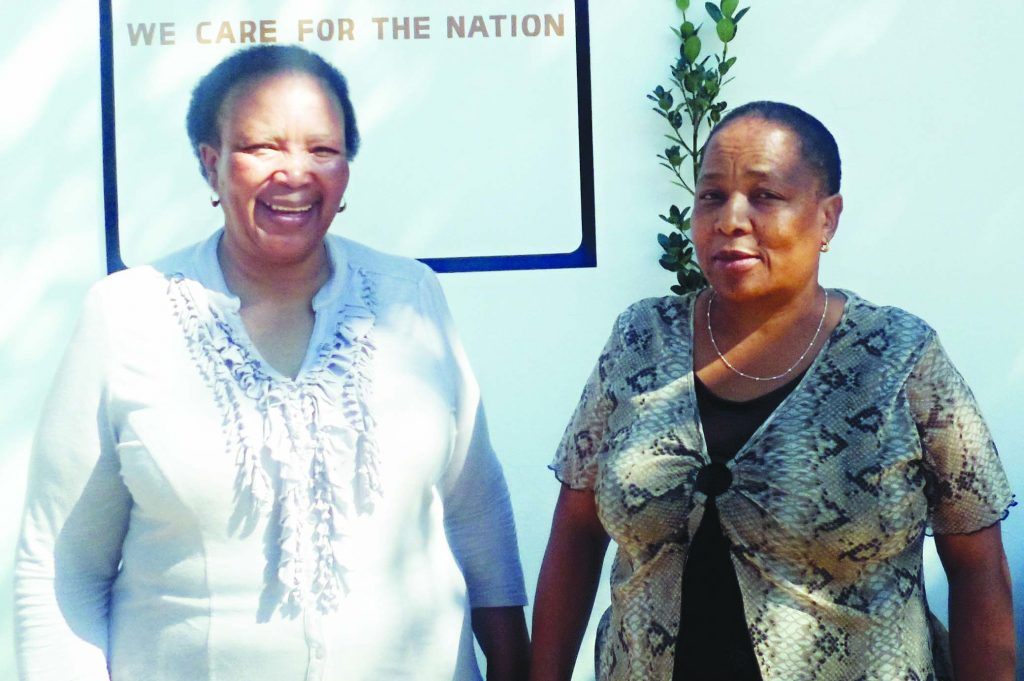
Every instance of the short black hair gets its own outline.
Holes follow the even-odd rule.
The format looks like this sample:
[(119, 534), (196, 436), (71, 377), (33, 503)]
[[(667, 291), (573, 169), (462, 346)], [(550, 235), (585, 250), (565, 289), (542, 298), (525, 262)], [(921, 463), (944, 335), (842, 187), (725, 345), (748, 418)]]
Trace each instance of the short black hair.
[(802, 158), (817, 172), (828, 195), (834, 195), (840, 191), (841, 177), (841, 163), (837, 144), (831, 132), (815, 117), (796, 106), (784, 103), (771, 101), (756, 101), (741, 105), (729, 111), (713, 129), (707, 141), (709, 143), (717, 133), (727, 127), (730, 123), (743, 118), (757, 118), (782, 124), (793, 132), (799, 138)]
[(349, 96), (347, 83), (340, 71), (320, 56), (301, 47), (290, 45), (266, 44), (238, 50), (224, 59), (198, 81), (192, 92), (186, 119), (186, 128), (194, 153), (199, 160), (202, 174), (206, 176), (199, 150), (200, 144), (219, 145), (221, 140), (218, 119), (224, 100), (235, 86), (245, 81), (283, 72), (296, 72), (308, 74), (322, 81), (339, 102), (343, 118), (346, 156), (351, 161), (357, 153), (360, 140), (353, 107)]

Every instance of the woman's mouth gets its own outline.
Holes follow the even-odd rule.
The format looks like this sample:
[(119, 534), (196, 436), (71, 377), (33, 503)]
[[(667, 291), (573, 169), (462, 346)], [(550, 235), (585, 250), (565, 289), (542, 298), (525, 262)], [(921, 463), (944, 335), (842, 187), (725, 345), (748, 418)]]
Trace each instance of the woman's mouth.
[(320, 205), (319, 201), (303, 203), (288, 203), (276, 201), (256, 200), (256, 217), (260, 225), (272, 231), (276, 229), (291, 230), (305, 225), (316, 213), (316, 208)]
[(275, 213), (288, 214), (298, 214), (310, 211), (314, 205), (313, 203), (302, 205), (289, 205), (263, 201), (259, 202)]
[(745, 251), (729, 249), (721, 251), (715, 254), (712, 259), (714, 264), (720, 268), (728, 272), (740, 272), (745, 271), (753, 267), (761, 260), (757, 254)]

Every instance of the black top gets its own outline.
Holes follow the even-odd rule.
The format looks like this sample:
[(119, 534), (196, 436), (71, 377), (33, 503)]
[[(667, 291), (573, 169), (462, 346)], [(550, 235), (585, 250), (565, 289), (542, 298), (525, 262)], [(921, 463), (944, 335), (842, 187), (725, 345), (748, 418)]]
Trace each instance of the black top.
[(741, 594), (729, 553), (730, 543), (722, 533), (715, 498), (731, 485), (731, 474), (726, 465), (796, 386), (803, 373), (784, 385), (760, 397), (744, 402), (736, 402), (717, 397), (695, 376), (695, 385), (698, 410), (711, 462), (698, 473), (697, 487), (708, 496), (705, 512), (699, 527), (691, 542), (682, 581), (681, 614), (673, 681), (762, 681), (747, 629)]

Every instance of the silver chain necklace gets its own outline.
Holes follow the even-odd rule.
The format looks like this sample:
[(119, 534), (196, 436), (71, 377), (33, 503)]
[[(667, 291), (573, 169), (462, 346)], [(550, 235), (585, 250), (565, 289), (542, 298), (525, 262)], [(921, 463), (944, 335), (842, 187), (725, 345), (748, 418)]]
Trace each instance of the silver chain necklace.
[(748, 374), (738, 369), (728, 361), (720, 350), (714, 337), (711, 325), (711, 308), (715, 295), (714, 289), (710, 293), (710, 297), (706, 309), (706, 322), (708, 334), (712, 345), (718, 357), (732, 372), (746, 379), (757, 381), (773, 381), (785, 377), (794, 371), (801, 363), (814, 345), (823, 327), (828, 307), (828, 290), (824, 288), (825, 298), (823, 311), (816, 330), (811, 340), (803, 352), (793, 364), (783, 372), (774, 376), (766, 377), (761, 377)]

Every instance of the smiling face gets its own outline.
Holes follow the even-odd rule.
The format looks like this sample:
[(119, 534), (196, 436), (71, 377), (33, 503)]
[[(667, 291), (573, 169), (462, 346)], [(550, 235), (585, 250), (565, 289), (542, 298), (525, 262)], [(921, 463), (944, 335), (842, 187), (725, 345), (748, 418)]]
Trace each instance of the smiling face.
[(700, 265), (716, 292), (724, 298), (739, 301), (762, 299), (789, 300), (816, 285), (821, 244), (832, 239), (843, 204), (841, 195), (825, 196), (820, 177), (801, 155), (799, 138), (786, 126), (756, 117), (743, 117), (729, 123), (715, 134), (706, 150), (696, 188), (696, 196), (692, 219), (692, 236)]
[(200, 145), (200, 154), (211, 186), (219, 195), (225, 215), (225, 248), (237, 257), (243, 257), (256, 264), (283, 265), (297, 263), (320, 254), (323, 238), (336, 214), (350, 177), (346, 156), (343, 120), (338, 102), (315, 77), (300, 72), (280, 72), (238, 84), (225, 99), (218, 118), (220, 146)]

